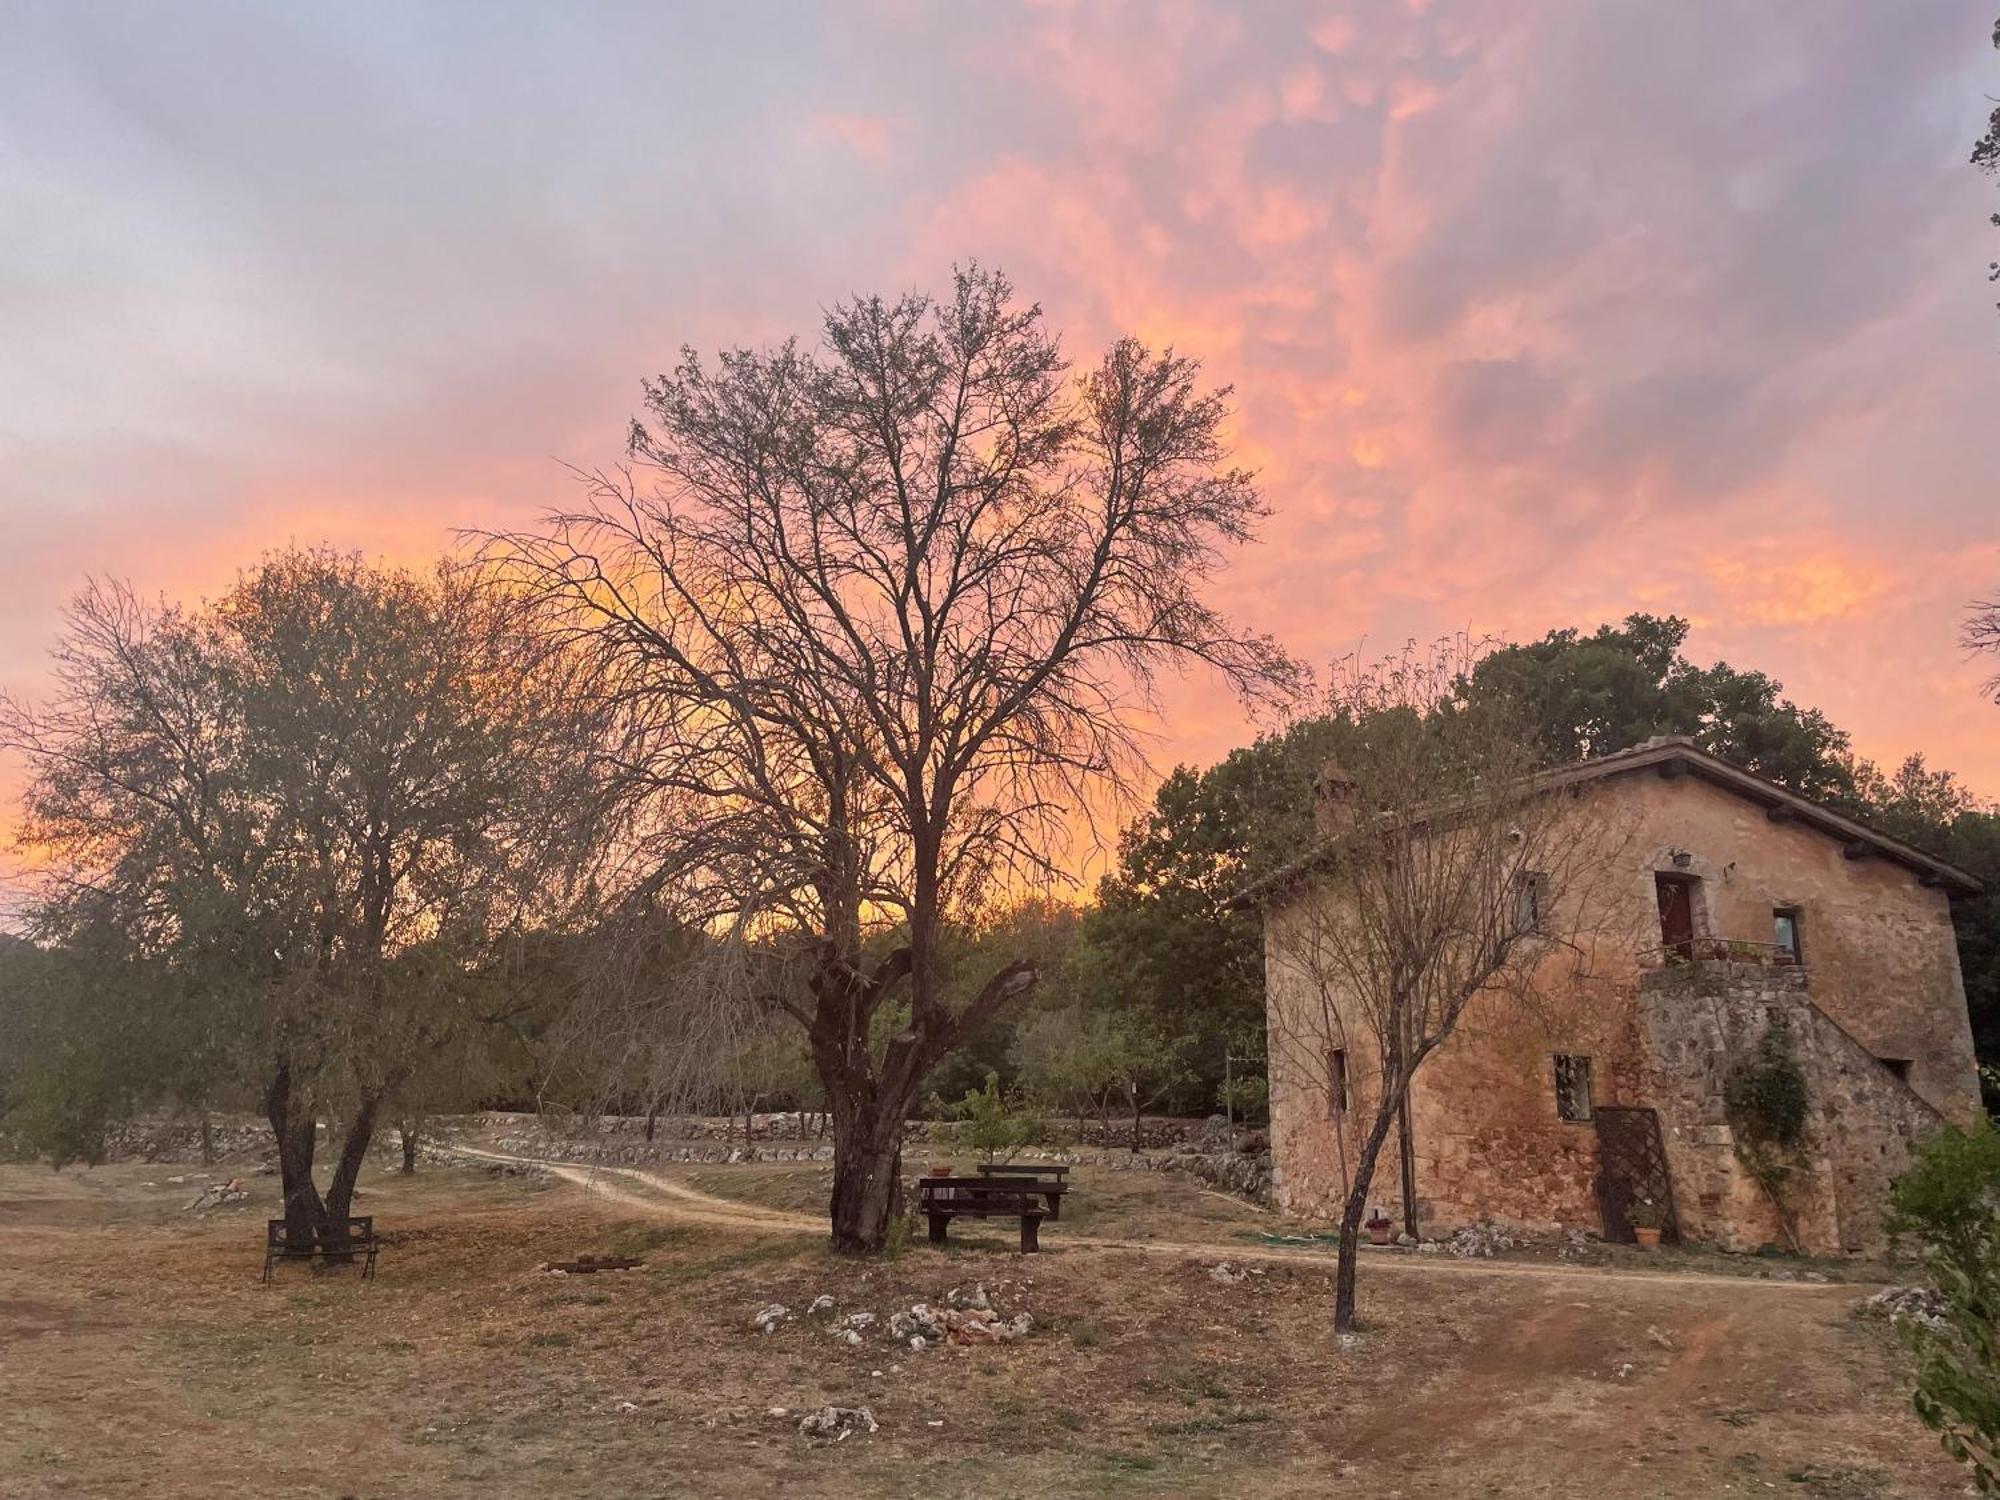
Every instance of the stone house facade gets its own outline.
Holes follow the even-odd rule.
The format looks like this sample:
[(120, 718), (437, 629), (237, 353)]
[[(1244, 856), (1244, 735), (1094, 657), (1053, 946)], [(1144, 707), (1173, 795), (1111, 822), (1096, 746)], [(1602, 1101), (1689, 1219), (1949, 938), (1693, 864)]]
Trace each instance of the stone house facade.
[[(1578, 811), (1619, 830), (1616, 851), (1590, 881), (1601, 919), (1588, 935), (1588, 980), (1561, 978), (1551, 1004), (1523, 1010), (1511, 996), (1476, 995), (1453, 1034), (1416, 1074), (1406, 1115), (1407, 1145), (1392, 1134), (1369, 1196), (1398, 1221), (1407, 1205), (1423, 1234), (1488, 1220), (1536, 1233), (1579, 1228), (1630, 1239), (1630, 1205), (1642, 1197), (1663, 1208), (1668, 1236), (1741, 1250), (1791, 1242), (1814, 1254), (1880, 1252), (1887, 1187), (1917, 1140), (1943, 1120), (1968, 1121), (1981, 1107), (1949, 901), (1981, 889), (1967, 874), (1704, 752), (1688, 739), (1662, 739), (1556, 773)], [(1333, 845), (1256, 894), (1264, 909), (1275, 1198), (1282, 1210), (1313, 1221), (1338, 1218), (1358, 1142), (1374, 1111), (1374, 1043), (1360, 1016), (1336, 1015), (1337, 1031), (1300, 1024), (1308, 1006), (1327, 1007), (1297, 966), (1296, 929), (1341, 899), (1324, 873)], [(1726, 1079), (1777, 1023), (1808, 1082), (1809, 1126), (1777, 1204), (1743, 1165), (1723, 1102)], [(1566, 917), (1556, 896), (1551, 931)]]

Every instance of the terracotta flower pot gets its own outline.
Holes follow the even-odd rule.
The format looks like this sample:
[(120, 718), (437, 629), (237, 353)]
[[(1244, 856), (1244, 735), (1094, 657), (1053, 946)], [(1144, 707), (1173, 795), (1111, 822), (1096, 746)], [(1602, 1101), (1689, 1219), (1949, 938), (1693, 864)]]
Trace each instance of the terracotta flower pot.
[(1380, 1224), (1370, 1224), (1365, 1226), (1371, 1242), (1377, 1245), (1386, 1245), (1391, 1243), (1393, 1225), (1386, 1223)]
[(945, 1164), (934, 1164), (929, 1167), (928, 1174), (933, 1177), (950, 1177), (953, 1173), (953, 1166), (948, 1163)]
[(1657, 1226), (1634, 1226), (1634, 1233), (1637, 1244), (1643, 1249), (1653, 1249), (1658, 1247), (1661, 1241), (1661, 1228)]

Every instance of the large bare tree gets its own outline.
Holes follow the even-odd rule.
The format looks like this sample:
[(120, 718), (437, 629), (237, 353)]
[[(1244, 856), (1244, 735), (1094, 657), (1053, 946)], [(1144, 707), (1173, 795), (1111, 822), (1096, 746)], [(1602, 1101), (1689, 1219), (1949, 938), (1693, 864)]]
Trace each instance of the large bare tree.
[(1405, 1142), (1411, 1081), (1475, 1005), (1517, 1007), (1517, 1018), (1546, 1021), (1587, 989), (1595, 933), (1604, 919), (1594, 892), (1615, 836), (1570, 792), (1540, 772), (1534, 725), (1509, 702), (1466, 704), (1457, 692), (1478, 655), (1476, 644), (1460, 637), (1374, 662), (1339, 663), (1329, 690), (1328, 714), (1349, 726), (1340, 762), (1324, 769), (1320, 782), (1322, 846), (1266, 889), (1267, 957), (1273, 994), (1269, 1040), (1274, 1070), (1325, 1082), (1345, 1188), (1336, 1279), (1335, 1326), (1344, 1331), (1354, 1323), (1359, 1232), (1385, 1146), (1401, 1122)]
[[(33, 917), (40, 935), (70, 954), (114, 949), (93, 975), (134, 1018), (168, 1012), (178, 1023), (157, 1033), (201, 1039), (195, 1066), (219, 1092), (261, 1105), (276, 1136), (287, 1218), (300, 1241), (344, 1248), (344, 1219), (380, 1114), (395, 1101), (412, 1102), (424, 1068), (497, 1005), (494, 980), (519, 937), (562, 913), (582, 867), (581, 819), (591, 808), (579, 701), (543, 670), (502, 609), (463, 573), (409, 574), (320, 549), (276, 553), (209, 607), (147, 607), (126, 586), (91, 586), (72, 608), (47, 703), (5, 702), (0, 737), (30, 762), (20, 838), (39, 866)], [(323, 1192), (314, 1174), (319, 1121), (331, 1121), (338, 1150)]]
[(1288, 687), (1293, 667), (1275, 645), (1232, 628), (1202, 596), (1223, 549), (1246, 540), (1264, 511), (1248, 474), (1227, 465), (1225, 392), (1202, 390), (1195, 361), (1122, 339), (1074, 378), (1037, 308), (1018, 303), (1003, 276), (972, 268), (942, 297), (864, 298), (830, 310), (820, 346), (730, 351), (710, 367), (688, 352), (673, 373), (649, 383), (625, 471), (594, 477), (589, 499), (536, 530), (490, 538), (487, 553), (509, 594), (537, 604), (559, 654), (587, 663), (600, 700), (620, 711), (620, 733), (605, 753), (626, 791), (629, 892), (781, 955), (797, 982), (772, 981), (760, 995), (804, 1029), (834, 1120), (832, 1239), (844, 1251), (879, 1247), (897, 1199), (904, 1117), (931, 1069), (965, 1033), (1037, 981), (1032, 959), (1000, 964), (958, 1006), (949, 1002), (942, 941), (948, 925), (1024, 889), (1060, 879), (1072, 834), (1140, 764), (1137, 727), (1163, 665), (1204, 665), (1245, 695)]

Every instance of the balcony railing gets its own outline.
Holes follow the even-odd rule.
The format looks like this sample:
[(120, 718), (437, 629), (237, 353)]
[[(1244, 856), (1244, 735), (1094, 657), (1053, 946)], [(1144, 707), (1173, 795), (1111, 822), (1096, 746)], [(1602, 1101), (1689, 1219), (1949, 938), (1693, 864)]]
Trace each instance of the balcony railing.
[(1702, 935), (1644, 950), (1638, 955), (1642, 967), (1663, 968), (1702, 962), (1724, 962), (1771, 968), (1800, 968), (1797, 952), (1793, 948), (1774, 943)]

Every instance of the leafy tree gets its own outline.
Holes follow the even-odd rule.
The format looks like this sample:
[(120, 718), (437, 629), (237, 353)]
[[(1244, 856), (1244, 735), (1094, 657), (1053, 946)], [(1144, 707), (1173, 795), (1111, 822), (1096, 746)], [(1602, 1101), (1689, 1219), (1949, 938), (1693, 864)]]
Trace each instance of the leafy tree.
[(1575, 629), (1554, 630), (1537, 642), (1503, 647), (1480, 658), (1457, 693), (1469, 705), (1506, 698), (1537, 723), (1546, 761), (1553, 764), (1624, 750), (1658, 735), (1689, 735), (1706, 749), (1816, 800), (1843, 799), (1853, 792), (1847, 737), (1815, 709), (1802, 709), (1782, 697), (1782, 684), (1760, 672), (1739, 670), (1721, 661), (1704, 669), (1680, 653), (1690, 627), (1685, 618), (1633, 614), (1620, 626), (1601, 626), (1589, 636)]
[(1018, 1028), (1012, 1049), (1012, 1060), (1031, 1097), (1046, 1107), (1074, 1117), (1080, 1135), (1086, 1115), (1106, 1124), (1120, 1084), (1116, 1015), (1073, 1004), (1059, 1008), (1041, 1009), (1030, 1014)]
[(832, 1242), (843, 1251), (879, 1249), (896, 1206), (904, 1120), (938, 1062), (1041, 977), (1032, 958), (1004, 962), (954, 1005), (945, 955), (953, 923), (972, 926), (1011, 892), (1057, 881), (1070, 828), (1139, 765), (1136, 723), (1161, 667), (1203, 664), (1248, 695), (1290, 686), (1293, 666), (1271, 642), (1236, 631), (1202, 597), (1224, 550), (1246, 539), (1266, 511), (1247, 474), (1227, 466), (1225, 393), (1204, 391), (1196, 362), (1122, 339), (1074, 380), (1037, 307), (1020, 305), (1004, 276), (960, 271), (945, 298), (863, 299), (829, 311), (820, 349), (733, 350), (711, 368), (689, 353), (672, 374), (650, 383), (630, 451), (647, 476), (606, 476), (585, 504), (490, 545), (495, 573), (538, 609), (552, 652), (582, 666), (590, 698), (617, 716), (605, 763), (617, 769), (630, 900), (671, 903), (692, 925), (726, 926), (786, 970), (727, 997), (778, 1008), (806, 1033), (833, 1117)]
[[(0, 737), (30, 763), (20, 835), (43, 859), (31, 920), (42, 941), (81, 963), (109, 1024), (147, 1038), (148, 1052), (106, 1108), (197, 1082), (257, 1099), (276, 1135), (287, 1217), (297, 1238), (344, 1250), (344, 1219), (378, 1119), (418, 1076), (419, 1061), (458, 1043), (495, 1002), (490, 979), (512, 935), (558, 914), (586, 849), (575, 814), (592, 806), (573, 698), (553, 674), (535, 671), (505, 608), (459, 573), (377, 569), (332, 551), (294, 550), (272, 555), (211, 607), (146, 609), (128, 588), (93, 586), (78, 599), (57, 656), (57, 691), (45, 706), (6, 703)], [(340, 1120), (337, 1157), (323, 1193), (314, 1175), (318, 1120)]]
[(1117, 867), (1099, 883), (1096, 906), (1085, 916), (1077, 981), (1093, 988), (1097, 1004), (1143, 1012), (1167, 1032), (1216, 1044), (1191, 1048), (1184, 1075), (1192, 1084), (1187, 1103), (1201, 1109), (1221, 1083), (1223, 1049), (1245, 1057), (1260, 1055), (1263, 1024), (1263, 936), (1256, 914), (1231, 907), (1230, 898), (1255, 880), (1304, 853), (1313, 840), (1312, 786), (1320, 763), (1337, 754), (1347, 726), (1313, 716), (1237, 750), (1204, 772), (1180, 766), (1160, 784), (1149, 812), (1133, 822), (1121, 837)]
[(58, 1169), (77, 1160), (93, 1166), (105, 1159), (108, 1127), (129, 1115), (144, 1093), (147, 1060), (155, 1054), (154, 1026), (135, 1027), (121, 1002), (128, 985), (146, 982), (144, 974), (117, 975), (91, 962), (85, 946), (49, 949), (11, 938), (0, 941), (0, 1125), (32, 1153)]

